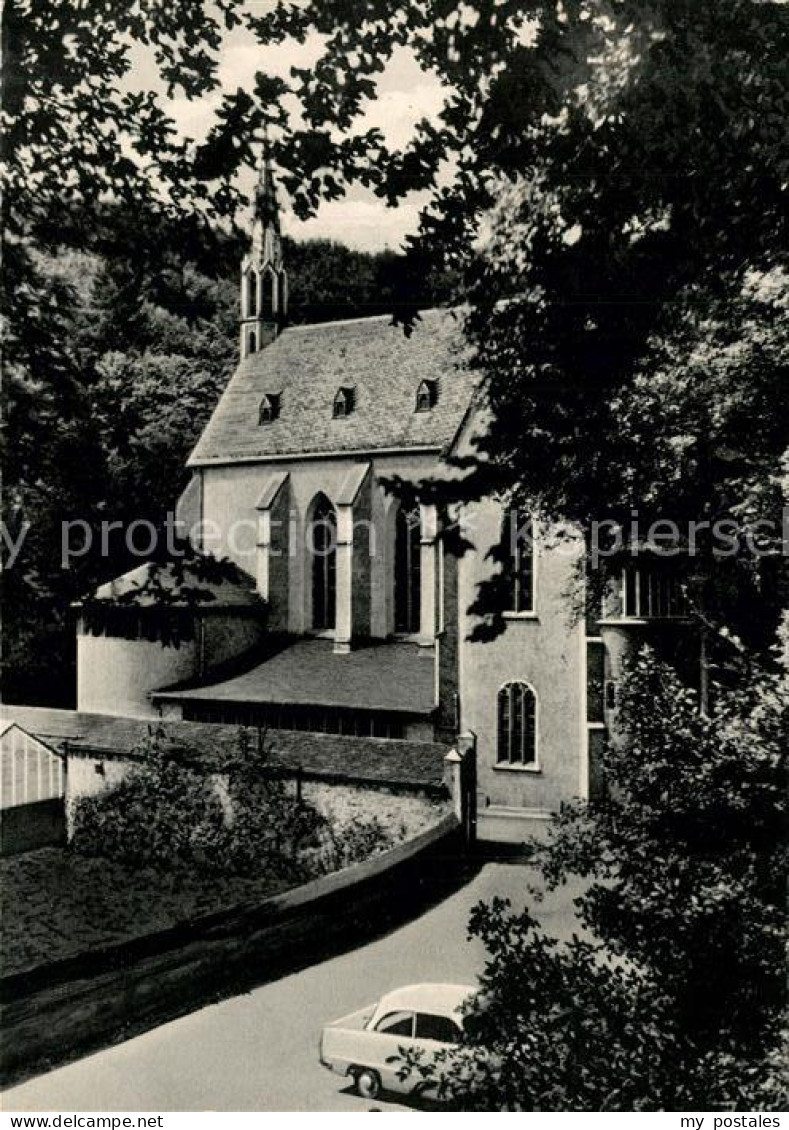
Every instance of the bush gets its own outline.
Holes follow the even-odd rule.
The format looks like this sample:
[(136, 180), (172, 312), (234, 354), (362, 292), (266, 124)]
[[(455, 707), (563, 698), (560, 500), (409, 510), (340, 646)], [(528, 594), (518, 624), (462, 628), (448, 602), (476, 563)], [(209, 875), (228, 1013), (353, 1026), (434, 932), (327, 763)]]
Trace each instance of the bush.
[(397, 832), (387, 828), (377, 817), (357, 817), (339, 827), (328, 825), (325, 846), (321, 861), (327, 872), (345, 868), (387, 850), (406, 837), (406, 829), (403, 824)]
[(182, 868), (209, 875), (251, 875), (264, 871), (272, 877), (300, 881), (311, 876), (310, 849), (317, 846), (329, 823), (311, 804), (297, 801), (280, 781), (256, 781), (253, 787), (224, 789), (217, 779), (166, 760), (140, 767), (116, 787), (78, 801), (74, 811), (72, 847), (82, 854), (109, 857), (133, 866), (149, 866), (169, 870)]

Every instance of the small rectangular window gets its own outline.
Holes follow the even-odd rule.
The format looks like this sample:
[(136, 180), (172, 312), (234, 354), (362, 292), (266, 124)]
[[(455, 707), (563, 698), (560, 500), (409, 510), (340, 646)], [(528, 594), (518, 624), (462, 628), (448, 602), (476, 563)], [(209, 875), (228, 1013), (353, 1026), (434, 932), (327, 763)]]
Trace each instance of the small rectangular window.
[(605, 664), (606, 660), (604, 647), (601, 641), (587, 641), (587, 720), (591, 722), (600, 723), (605, 721), (604, 704)]
[(534, 542), (534, 524), (530, 515), (523, 510), (513, 510), (508, 512), (504, 524), (503, 548), (505, 557), (505, 569), (509, 579), (510, 591), (510, 599), (506, 610), (517, 613), (534, 612), (535, 551)]

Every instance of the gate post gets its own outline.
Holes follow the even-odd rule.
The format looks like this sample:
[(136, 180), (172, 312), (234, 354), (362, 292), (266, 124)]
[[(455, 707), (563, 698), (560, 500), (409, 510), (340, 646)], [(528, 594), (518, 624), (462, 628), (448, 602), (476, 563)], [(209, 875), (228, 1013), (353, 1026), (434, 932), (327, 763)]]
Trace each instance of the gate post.
[(476, 840), (476, 735), (471, 732), (466, 732), (458, 737), (457, 744), (445, 757), (449, 787), (455, 813), (460, 823), (465, 845), (471, 847)]

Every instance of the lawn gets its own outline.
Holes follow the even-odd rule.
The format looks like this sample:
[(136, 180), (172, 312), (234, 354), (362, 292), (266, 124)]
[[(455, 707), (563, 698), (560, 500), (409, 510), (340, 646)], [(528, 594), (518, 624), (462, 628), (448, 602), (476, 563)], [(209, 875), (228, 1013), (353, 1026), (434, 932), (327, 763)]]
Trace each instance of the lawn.
[(108, 859), (82, 856), (59, 848), (44, 848), (0, 861), (0, 883), (2, 887), (2, 973), (6, 975), (163, 929), (249, 900), (259, 901), (292, 885), (284, 880), (273, 880), (263, 875), (251, 877), (205, 877), (145, 868), (134, 869)]

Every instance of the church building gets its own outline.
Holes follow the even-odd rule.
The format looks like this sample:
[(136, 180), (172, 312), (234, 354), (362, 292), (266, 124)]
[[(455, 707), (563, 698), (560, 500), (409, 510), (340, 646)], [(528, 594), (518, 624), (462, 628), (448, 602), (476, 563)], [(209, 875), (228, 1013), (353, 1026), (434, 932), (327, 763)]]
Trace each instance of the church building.
[[(441, 757), (459, 741), (476, 749), (477, 833), (483, 839), (519, 842), (564, 801), (595, 791), (600, 744), (616, 727), (616, 684), (623, 658), (654, 624), (684, 621), (677, 590), (642, 567), (631, 569), (594, 621), (577, 613), (579, 541), (549, 539), (526, 514), (513, 514), (494, 499), (449, 516), (428, 502), (407, 505), (391, 487), (395, 479), (415, 484), (456, 472), (446, 460), (469, 450), (486, 417), (478, 375), (470, 368), (459, 315), (448, 309), (424, 311), (409, 338), (385, 316), (309, 325), (287, 325), (288, 289), (276, 196), (270, 172), (264, 167), (258, 186), (252, 240), (241, 270), (240, 362), (188, 462), (192, 477), (178, 505), (178, 516), (199, 550), (235, 564), (236, 580), (217, 580), (210, 603), (183, 612), (178, 645), (147, 628), (144, 606), (133, 631), (112, 617), (82, 616), (78, 633), (78, 711), (237, 724), (342, 735), (360, 760), (371, 743), (429, 743)], [(477, 619), (471, 612), (481, 581), (500, 567), (490, 555), (505, 529), (511, 548), (503, 631), (487, 641), (469, 639)], [(98, 601), (110, 601), (144, 582), (148, 567), (143, 566), (97, 591)], [(473, 549), (457, 557), (444, 538), (449, 521), (460, 522)]]

